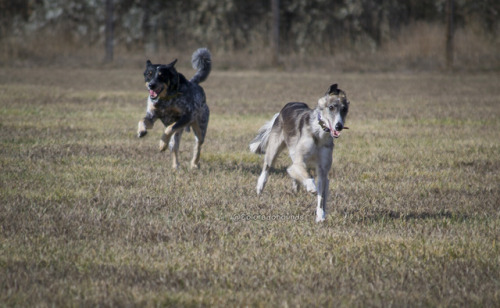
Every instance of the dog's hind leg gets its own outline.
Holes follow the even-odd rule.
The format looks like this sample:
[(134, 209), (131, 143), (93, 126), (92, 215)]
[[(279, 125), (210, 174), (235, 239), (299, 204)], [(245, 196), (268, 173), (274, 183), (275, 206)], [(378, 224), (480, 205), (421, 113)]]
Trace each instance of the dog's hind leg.
[(192, 127), (194, 135), (195, 135), (195, 142), (193, 150), (193, 156), (191, 162), (191, 169), (195, 169), (199, 168), (199, 162), (201, 151), (202, 144), (204, 143), (204, 135), (198, 124), (199, 123), (193, 123)]
[(311, 154), (310, 149), (315, 148), (314, 140), (311, 138), (302, 138), (299, 142), (295, 147), (290, 149), (290, 156), (293, 162), (291, 166), (287, 170), (288, 174), (296, 181), (304, 185), (307, 192), (313, 193), (317, 193), (317, 188), (314, 181), (313, 177), (308, 173), (306, 163), (310, 158)]
[(203, 145), (208, 126), (209, 116), (209, 110), (207, 106), (203, 113), (199, 117), (198, 121), (193, 122), (191, 126), (193, 130), (195, 137), (195, 143), (193, 151), (193, 157), (191, 161), (191, 169), (195, 169), (199, 168), (199, 163), (202, 145)]
[(298, 192), (300, 188), (300, 184), (297, 180), (293, 179), (292, 180), (292, 190), (295, 194), (296, 193)]
[(283, 138), (280, 133), (275, 132), (271, 131), (267, 147), (265, 151), (265, 154), (263, 168), (258, 180), (256, 189), (259, 196), (262, 193), (268, 178), (269, 169), (272, 167), (276, 159), (279, 154), (285, 147), (285, 143)]
[(291, 176), (294, 181), (298, 182), (303, 184), (308, 192), (312, 193), (316, 193), (317, 191), (316, 184), (315, 186), (314, 180), (307, 171), (306, 165), (304, 162), (300, 161), (296, 161), (288, 168), (287, 169), (288, 174)]

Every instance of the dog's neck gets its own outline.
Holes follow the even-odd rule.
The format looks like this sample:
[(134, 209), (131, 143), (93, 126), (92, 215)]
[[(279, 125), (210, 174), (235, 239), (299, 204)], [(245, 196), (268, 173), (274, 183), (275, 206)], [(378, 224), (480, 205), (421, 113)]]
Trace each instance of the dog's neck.
[(321, 116), (321, 112), (318, 111), (317, 113), (317, 117), (318, 123), (323, 130), (324, 132), (329, 133), (330, 133), (330, 130), (326, 124), (322, 119)]
[(317, 106), (313, 111), (313, 112), (310, 119), (311, 126), (313, 127), (314, 134), (318, 140), (330, 140), (330, 137), (333, 141), (333, 138), (331, 138), (330, 130), (326, 121), (327, 120), (323, 118), (321, 114), (321, 110), (319, 106)]
[(182, 93), (178, 91), (178, 88), (177, 91), (174, 93), (170, 95), (168, 95), (164, 97), (160, 98), (160, 100), (167, 101), (174, 99), (181, 95), (182, 95)]
[(168, 94), (168, 93), (170, 86), (167, 87), (166, 92), (167, 90), (167, 95), (163, 97), (158, 97), (158, 102), (161, 101), (169, 101), (178, 97), (183, 94), (179, 91), (180, 87), (180, 74), (177, 74), (177, 82), (176, 89), (174, 89), (172, 94)]

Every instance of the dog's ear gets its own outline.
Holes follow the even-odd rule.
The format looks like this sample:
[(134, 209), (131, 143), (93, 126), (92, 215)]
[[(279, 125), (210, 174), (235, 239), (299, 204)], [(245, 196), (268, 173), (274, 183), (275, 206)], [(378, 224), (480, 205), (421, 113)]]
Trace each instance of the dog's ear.
[(148, 59), (146, 62), (147, 67), (148, 66), (152, 65), (152, 62)]
[(166, 65), (170, 67), (173, 68), (174, 67), (177, 61), (177, 59), (174, 60), (174, 61), (169, 64)]
[(339, 90), (338, 89), (338, 85), (336, 84), (332, 84), (329, 89), (327, 93), (330, 95), (334, 95), (338, 94)]

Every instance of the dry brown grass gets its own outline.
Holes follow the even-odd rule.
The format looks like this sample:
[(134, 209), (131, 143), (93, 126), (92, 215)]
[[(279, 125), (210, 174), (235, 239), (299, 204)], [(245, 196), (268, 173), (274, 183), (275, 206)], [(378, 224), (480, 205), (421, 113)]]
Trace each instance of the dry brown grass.
[[(170, 168), (170, 155), (156, 151), (161, 129), (159, 123), (144, 140), (135, 138), (136, 125), (145, 110), (145, 94), (140, 69), (25, 69), (1, 69), (0, 74), (0, 270), (0, 304), (7, 306), (295, 306), (498, 306), (500, 302), (500, 211), (500, 107), (499, 74), (330, 74), (241, 71), (229, 72), (215, 71), (204, 84), (212, 114), (200, 171), (187, 170), (193, 135), (185, 134), (181, 149), (182, 168), (174, 173)], [(330, 83), (337, 81), (350, 97), (349, 128), (337, 142), (331, 175), (330, 210), (326, 223), (314, 224), (314, 197), (303, 193), (292, 195), (285, 168), (289, 162), (285, 155), (279, 160), (262, 197), (257, 197), (254, 190), (262, 159), (248, 152), (247, 146), (259, 127), (287, 101), (296, 100), (314, 103)]]
[[(416, 22), (404, 27), (390, 39), (384, 41), (378, 46), (368, 38), (354, 42), (339, 41), (338, 46), (318, 45), (308, 49), (298, 49), (282, 48), (279, 64), (275, 67), (281, 70), (299, 72), (307, 71), (320, 72), (341, 71), (348, 72), (417, 71), (437, 72), (445, 70), (445, 25), (440, 23)], [(76, 68), (82, 67), (95, 68), (107, 67), (137, 69), (141, 68), (147, 57), (159, 63), (171, 62), (173, 58), (179, 58), (179, 64), (189, 69), (190, 52), (185, 49), (160, 43), (156, 52), (146, 52), (137, 45), (127, 45), (123, 42), (116, 42), (114, 62), (104, 64), (104, 46), (71, 39), (54, 30), (54, 32), (44, 32), (26, 36), (5, 36), (0, 41), (0, 66), (9, 67), (42, 67), (47, 66), (65, 68), (69, 67)], [(500, 70), (500, 39), (493, 33), (487, 33), (478, 25), (471, 23), (466, 27), (456, 28), (454, 43), (454, 60), (453, 69), (457, 71), (476, 72)], [(217, 62), (218, 68), (224, 70), (246, 70), (251, 69), (266, 70), (272, 67), (272, 51), (260, 33), (258, 38), (254, 38), (242, 49), (228, 52), (221, 46), (207, 44)]]
[[(402, 29), (399, 34), (397, 39), (385, 43), (380, 50), (376, 53), (377, 61), (383, 67), (405, 67), (413, 69), (430, 70), (441, 69), (445, 69), (445, 26), (441, 24), (417, 23)], [(498, 51), (500, 48), (500, 41), (494, 37), (485, 35), (484, 31), (480, 31), (471, 25), (469, 27), (456, 29), (454, 37), (454, 68), (458, 69), (479, 70), (499, 70), (500, 58)]]

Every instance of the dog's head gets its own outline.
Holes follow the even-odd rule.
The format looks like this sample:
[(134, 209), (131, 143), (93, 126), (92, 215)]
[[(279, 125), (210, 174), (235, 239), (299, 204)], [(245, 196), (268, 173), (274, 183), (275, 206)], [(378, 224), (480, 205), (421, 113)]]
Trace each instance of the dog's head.
[(332, 84), (329, 88), (323, 97), (319, 99), (318, 103), (320, 112), (318, 121), (323, 122), (325, 131), (329, 131), (330, 135), (334, 138), (338, 138), (340, 136), (340, 132), (344, 129), (348, 129), (344, 125), (346, 117), (348, 112), (349, 106), (349, 101), (344, 91), (338, 88), (337, 84)]
[(179, 74), (174, 67), (177, 61), (175, 59), (172, 63), (165, 65), (154, 65), (148, 60), (145, 73), (144, 74), (147, 88), (148, 88), (151, 99), (156, 100), (166, 97), (177, 89), (178, 89), (179, 79)]
[(146, 85), (147, 88), (149, 83), (151, 81), (156, 73), (157, 68), (161, 65), (159, 64), (151, 64), (153, 63), (149, 60), (147, 60), (146, 63), (146, 68), (144, 72), (144, 77)]

